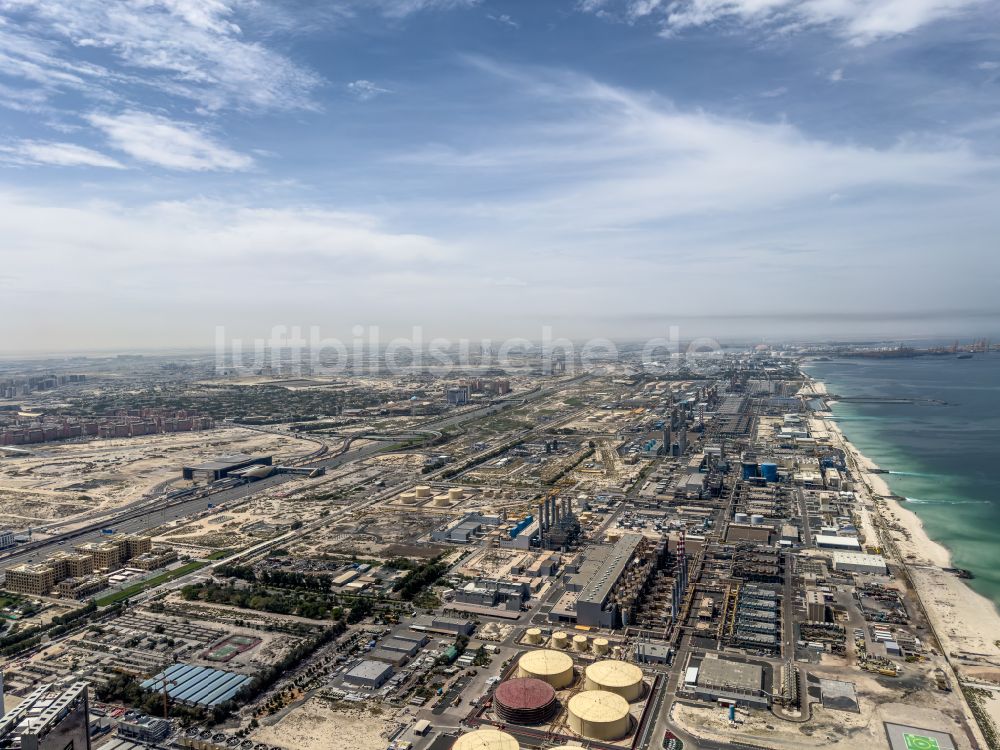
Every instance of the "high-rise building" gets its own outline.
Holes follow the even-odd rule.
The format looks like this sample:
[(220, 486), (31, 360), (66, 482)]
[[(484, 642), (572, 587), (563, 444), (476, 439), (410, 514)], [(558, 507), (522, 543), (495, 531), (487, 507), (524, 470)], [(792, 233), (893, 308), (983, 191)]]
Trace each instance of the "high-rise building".
[(0, 750), (90, 750), (88, 683), (81, 681), (61, 685), (53, 683), (40, 686), (11, 711), (0, 719)]

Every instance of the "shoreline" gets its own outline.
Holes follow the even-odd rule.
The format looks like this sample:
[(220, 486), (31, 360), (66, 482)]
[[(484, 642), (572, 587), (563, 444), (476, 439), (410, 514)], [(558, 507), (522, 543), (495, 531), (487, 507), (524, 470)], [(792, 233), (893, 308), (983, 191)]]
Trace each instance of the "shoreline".
[[(832, 418), (832, 412), (818, 412), (810, 419), (819, 420), (830, 435), (832, 444), (843, 449), (848, 458), (848, 465), (857, 479), (854, 489), (858, 496), (862, 525), (867, 543), (881, 546), (880, 537), (895, 549), (896, 555), (885, 549), (887, 555), (903, 567), (920, 600), (938, 642), (962, 682), (1000, 684), (1000, 610), (995, 602), (973, 589), (953, 571), (952, 554), (947, 547), (931, 538), (918, 514), (900, 502), (876, 464), (852, 444)], [(804, 372), (808, 384), (799, 395), (811, 393), (819, 397), (827, 396), (825, 384)], [(994, 724), (1000, 724), (1000, 716), (993, 715)]]

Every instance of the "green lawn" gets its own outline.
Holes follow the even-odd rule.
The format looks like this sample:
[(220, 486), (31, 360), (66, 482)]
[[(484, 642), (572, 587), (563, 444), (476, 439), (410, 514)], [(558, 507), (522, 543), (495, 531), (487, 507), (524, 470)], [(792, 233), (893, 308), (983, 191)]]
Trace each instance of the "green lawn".
[(213, 561), (223, 559), (233, 554), (238, 550), (226, 548), (228, 549), (222, 549), (216, 550), (202, 558), (204, 559)]
[(97, 600), (96, 604), (100, 607), (107, 606), (131, 597), (143, 591), (180, 577), (206, 566), (208, 562), (190, 562), (178, 568), (163, 573), (150, 579), (139, 582), (120, 591)]

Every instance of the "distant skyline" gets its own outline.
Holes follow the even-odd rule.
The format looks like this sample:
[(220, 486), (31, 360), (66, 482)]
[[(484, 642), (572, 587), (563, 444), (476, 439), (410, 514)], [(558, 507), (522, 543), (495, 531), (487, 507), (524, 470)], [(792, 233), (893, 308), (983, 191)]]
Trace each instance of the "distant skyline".
[(308, 0), (292, 3), (261, 0), (0, 0), (0, 352), (211, 346), (216, 325), (244, 338), (264, 337), (273, 325), (321, 326), (326, 335), (348, 337), (353, 326), (378, 326), (388, 338), (421, 326), (431, 337), (537, 337), (545, 325), (562, 337), (642, 338), (679, 324), (682, 335), (748, 339), (986, 335), (1000, 332), (996, 286), (1000, 263), (1000, 5), (984, 0)]

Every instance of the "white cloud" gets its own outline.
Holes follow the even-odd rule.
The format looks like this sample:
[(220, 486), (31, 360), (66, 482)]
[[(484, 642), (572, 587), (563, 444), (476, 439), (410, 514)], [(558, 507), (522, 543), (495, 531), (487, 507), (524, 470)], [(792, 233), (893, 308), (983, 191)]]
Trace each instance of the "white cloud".
[(488, 147), (429, 147), (425, 152), (402, 155), (398, 159), (434, 170), (467, 170), (469, 179), (482, 178), (499, 200), (464, 204), (471, 215), (524, 223), (546, 233), (632, 227), (684, 217), (736, 215), (764, 211), (784, 211), (834, 193), (850, 196), (874, 191), (883, 195), (905, 195), (907, 191), (968, 188), (997, 163), (976, 155), (964, 141), (903, 137), (892, 147), (880, 148), (814, 139), (787, 123), (766, 123), (677, 108), (668, 101), (609, 86), (584, 77), (505, 67), (479, 60), (481, 67), (505, 78), (530, 97), (521, 107), (539, 113), (535, 122), (520, 122), (515, 135), (505, 139), (508, 128), (495, 127), (496, 140)]
[(985, 4), (986, 0), (670, 0), (585, 0), (580, 6), (583, 11), (616, 15), (631, 21), (648, 16), (659, 18), (667, 35), (686, 28), (707, 25), (723, 21), (732, 21), (744, 24), (775, 26), (788, 30), (814, 26), (827, 27), (853, 44), (862, 45), (881, 39), (908, 33), (939, 20), (960, 15), (975, 6)]
[(1000, 69), (1000, 62), (996, 61), (983, 61), (978, 63), (976, 67), (981, 70), (985, 70), (990, 71)]
[(784, 86), (780, 86), (773, 89), (766, 90), (761, 92), (760, 96), (764, 98), (776, 98), (784, 96), (788, 93), (788, 88)]
[(367, 101), (375, 98), (383, 94), (391, 93), (389, 89), (383, 88), (368, 80), (360, 79), (347, 84), (347, 89), (353, 96), (362, 101)]
[(843, 80), (844, 76), (844, 72), (842, 68), (839, 68), (832, 71), (828, 76), (828, 80), (832, 82), (839, 82)]
[(139, 161), (170, 169), (193, 171), (231, 170), (246, 170), (254, 165), (251, 157), (234, 151), (218, 143), (188, 123), (175, 122), (163, 117), (138, 111), (127, 111), (116, 115), (101, 114), (97, 113), (89, 115), (87, 119), (93, 126), (103, 131), (112, 145)]
[(460, 9), (473, 7), (480, 4), (481, 0), (361, 0), (362, 7), (375, 7), (388, 17), (402, 18), (418, 12), (426, 11)]
[(43, 164), (59, 166), (84, 166), (123, 169), (123, 165), (113, 158), (94, 150), (71, 143), (24, 140), (10, 146), (0, 146), (0, 153), (13, 162), (25, 164)]
[[(236, 20), (243, 4), (235, 0), (138, 0), (110, 3), (99, 0), (3, 0), (0, 9), (0, 51), (4, 74), (28, 80), (48, 91), (69, 88), (107, 99), (119, 98), (122, 85), (146, 85), (196, 101), (207, 109), (265, 110), (311, 107), (310, 92), (319, 84), (319, 77), (258, 40), (251, 40)], [(120, 70), (79, 62), (79, 49), (88, 48), (110, 53)]]
[(517, 30), (520, 27), (519, 23), (512, 18), (509, 14), (487, 14), (488, 19)]

